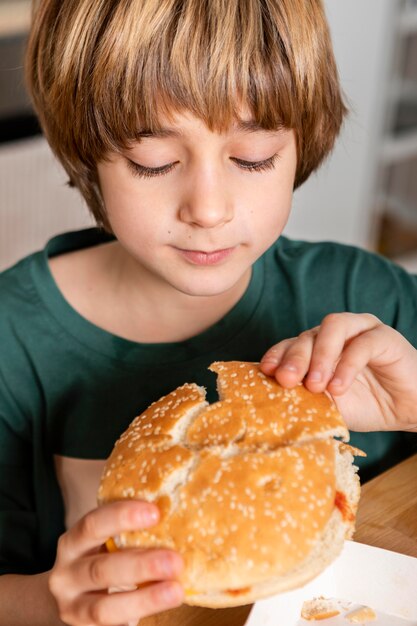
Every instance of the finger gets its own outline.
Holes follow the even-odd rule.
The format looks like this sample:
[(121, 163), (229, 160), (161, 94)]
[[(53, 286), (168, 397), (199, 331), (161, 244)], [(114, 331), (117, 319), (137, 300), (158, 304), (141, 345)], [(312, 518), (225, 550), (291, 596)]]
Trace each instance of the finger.
[(282, 356), (281, 361), (278, 365), (275, 373), (275, 377), (282, 386), (291, 388), (300, 383), (304, 378), (309, 368), (314, 344), (315, 334), (315, 330), (311, 330), (303, 333), (290, 343), (286, 351)]
[(144, 617), (179, 606), (183, 602), (184, 594), (182, 586), (176, 581), (154, 583), (140, 590), (125, 592), (121, 592), (110, 594), (102, 594), (94, 593), (83, 596), (71, 609), (71, 615), (60, 616), (65, 617), (68, 622), (87, 625), (94, 624), (98, 626), (117, 626), (123, 623), (136, 622)]
[(316, 335), (311, 358), (311, 362), (305, 382), (306, 387), (312, 391), (317, 392), (324, 391), (333, 377), (335, 369), (344, 350), (347, 342), (358, 336), (382, 325), (382, 324), (375, 316), (368, 314), (339, 313), (326, 316), (323, 320)]
[(125, 501), (108, 504), (93, 510), (76, 523), (74, 527), (60, 538), (58, 546), (59, 555), (71, 560), (77, 558), (102, 545), (110, 537), (120, 534), (120, 532), (144, 529), (156, 524), (159, 519), (159, 509), (153, 504), (141, 501)]
[(68, 569), (66, 575), (68, 579), (68, 586), (74, 590), (74, 595), (78, 594), (80, 589), (84, 592), (101, 590), (113, 587), (127, 587), (151, 581), (157, 581), (174, 579), (179, 576), (183, 568), (183, 560), (179, 554), (170, 550), (147, 550), (128, 549), (108, 554), (98, 554), (75, 561)]
[(358, 374), (374, 361), (379, 359), (380, 355), (386, 352), (386, 327), (381, 325), (369, 331), (358, 336), (345, 348), (328, 385), (328, 391), (333, 395), (342, 395), (352, 385)]
[(260, 361), (260, 365), (261, 371), (265, 374), (270, 376), (274, 375), (275, 371), (277, 367), (281, 361), (283, 356), (292, 342), (296, 341), (296, 338), (289, 338), (278, 343), (271, 347), (265, 354)]

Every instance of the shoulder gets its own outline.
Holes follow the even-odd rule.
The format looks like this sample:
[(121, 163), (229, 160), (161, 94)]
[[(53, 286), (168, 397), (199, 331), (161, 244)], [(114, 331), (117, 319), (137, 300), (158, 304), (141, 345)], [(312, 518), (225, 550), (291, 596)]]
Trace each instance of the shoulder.
[(290, 270), (298, 273), (303, 272), (311, 281), (315, 278), (336, 276), (340, 279), (345, 278), (351, 284), (359, 284), (372, 278), (374, 286), (381, 281), (391, 280), (396, 281), (408, 281), (412, 284), (416, 282), (416, 277), (409, 274), (402, 268), (390, 260), (377, 253), (354, 246), (329, 241), (319, 242), (313, 242), (294, 240), (285, 237), (281, 237), (270, 252), (270, 260), (276, 264), (284, 265)]
[(382, 260), (383, 258), (376, 254), (355, 246), (340, 243), (331, 241), (308, 241), (291, 239), (282, 235), (277, 241), (273, 247), (273, 252), (277, 257), (286, 261), (299, 261), (325, 264), (329, 259), (338, 261), (343, 264), (350, 262), (354, 258), (377, 258)]
[(36, 253), (26, 257), (11, 267), (1, 272), (0, 273), (0, 322), (10, 318), (12, 313), (19, 314), (23, 312), (26, 306), (30, 306), (36, 298), (36, 290), (32, 274), (32, 270), (38, 259), (40, 253)]
[(42, 392), (37, 382), (37, 369), (35, 356), (42, 348), (43, 337), (47, 337), (51, 327), (45, 314), (45, 308), (35, 280), (36, 268), (41, 262), (43, 253), (39, 252), (28, 256), (12, 267), (0, 273), (0, 413), (3, 418), (14, 415), (16, 420), (21, 417), (25, 423), (37, 405), (42, 402)]
[(293, 301), (293, 306), (306, 312), (306, 327), (317, 325), (327, 313), (345, 311), (357, 313), (366, 312), (374, 314), (385, 323), (396, 328), (417, 346), (417, 277), (409, 273), (388, 259), (378, 254), (352, 246), (331, 242), (316, 242), (294, 241), (282, 236), (267, 253), (266, 265), (269, 269), (270, 283), (274, 284), (274, 276), (278, 275), (285, 283)]

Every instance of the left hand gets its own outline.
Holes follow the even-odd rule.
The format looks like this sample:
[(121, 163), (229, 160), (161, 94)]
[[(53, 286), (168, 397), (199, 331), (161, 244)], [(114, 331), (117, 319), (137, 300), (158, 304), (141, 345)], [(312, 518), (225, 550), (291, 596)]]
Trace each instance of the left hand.
[(326, 316), (319, 326), (303, 332), (297, 337), (284, 340), (272, 347), (261, 360), (261, 369), (266, 375), (274, 376), (281, 385), (290, 388), (301, 382), (312, 392), (328, 391), (333, 398), (349, 429), (359, 431), (392, 430), (417, 431), (417, 350), (399, 333), (370, 314), (336, 313)]

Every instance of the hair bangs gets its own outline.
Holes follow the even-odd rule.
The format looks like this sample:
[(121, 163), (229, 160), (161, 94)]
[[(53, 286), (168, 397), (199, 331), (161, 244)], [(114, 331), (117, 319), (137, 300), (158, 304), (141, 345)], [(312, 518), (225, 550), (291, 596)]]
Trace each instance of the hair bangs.
[(156, 132), (174, 113), (186, 110), (203, 120), (210, 130), (223, 132), (240, 116), (243, 109), (249, 110), (251, 117), (266, 130), (297, 125), (296, 111), (300, 108), (294, 105), (294, 87), (290, 69), (274, 45), (275, 34), (269, 29), (259, 3), (251, 0), (237, 0), (202, 2), (180, 2), (176, 0), (163, 0), (159, 2), (119, 4), (102, 36), (92, 73), (90, 99), (96, 120), (97, 138), (103, 140), (103, 152), (126, 145), (144, 129)]
[(328, 28), (321, 0), (129, 0), (73, 0), (59, 3), (54, 0), (37, 0), (27, 51), (27, 82), (44, 131), (52, 148), (69, 174), (71, 180), (82, 192), (99, 223), (106, 223), (106, 218), (97, 183), (96, 166), (108, 154), (126, 147), (144, 131), (156, 132), (177, 113), (188, 111), (203, 121), (211, 131), (222, 132), (249, 115), (252, 120), (267, 130), (294, 128), (297, 144), (297, 168), (295, 186), (300, 185), (331, 151), (346, 111), (341, 94)]

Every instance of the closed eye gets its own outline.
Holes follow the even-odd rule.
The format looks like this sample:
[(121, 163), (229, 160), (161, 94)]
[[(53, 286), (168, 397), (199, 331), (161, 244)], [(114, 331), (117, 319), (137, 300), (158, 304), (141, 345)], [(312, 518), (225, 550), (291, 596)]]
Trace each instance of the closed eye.
[(128, 168), (134, 176), (145, 178), (150, 178), (163, 175), (169, 173), (175, 166), (179, 162), (175, 162), (160, 167), (154, 168), (146, 167), (139, 164), (129, 159), (127, 159)]
[[(177, 165), (178, 161), (159, 167), (154, 168), (152, 167), (146, 167), (127, 158), (127, 164), (129, 169), (134, 176), (145, 178), (151, 178), (168, 174)], [(265, 160), (256, 162), (239, 159), (235, 157), (229, 157), (240, 169), (251, 172), (258, 172), (273, 169), (279, 157), (279, 154), (275, 154)]]
[(262, 161), (256, 162), (247, 161), (233, 157), (230, 159), (235, 162), (239, 167), (245, 170), (252, 171), (258, 171), (256, 172), (272, 169), (275, 167), (276, 162), (279, 157), (278, 153)]

